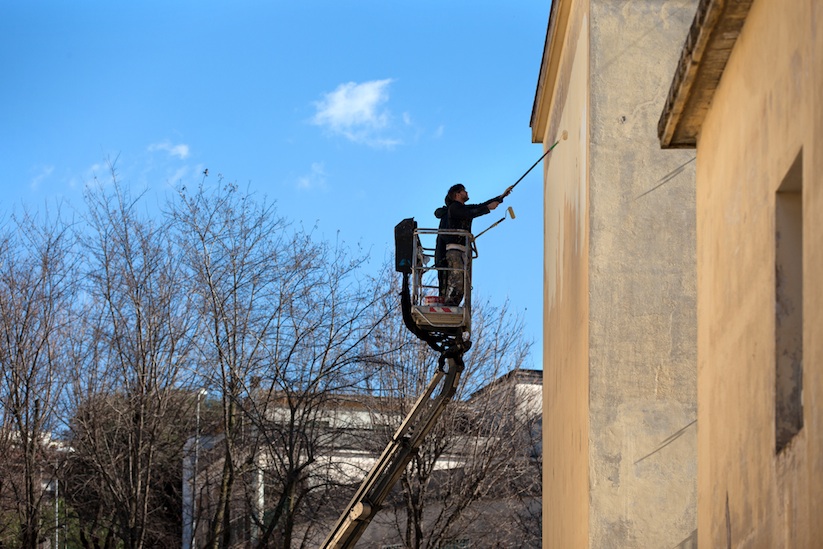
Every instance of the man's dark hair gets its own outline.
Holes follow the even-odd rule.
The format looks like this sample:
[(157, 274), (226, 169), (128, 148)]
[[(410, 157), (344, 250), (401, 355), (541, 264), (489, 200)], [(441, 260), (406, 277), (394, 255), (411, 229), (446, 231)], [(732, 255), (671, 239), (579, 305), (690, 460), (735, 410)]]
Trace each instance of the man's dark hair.
[(447, 205), (451, 204), (455, 199), (456, 194), (465, 190), (465, 186), (462, 184), (455, 184), (449, 188), (448, 192), (446, 196), (445, 201)]

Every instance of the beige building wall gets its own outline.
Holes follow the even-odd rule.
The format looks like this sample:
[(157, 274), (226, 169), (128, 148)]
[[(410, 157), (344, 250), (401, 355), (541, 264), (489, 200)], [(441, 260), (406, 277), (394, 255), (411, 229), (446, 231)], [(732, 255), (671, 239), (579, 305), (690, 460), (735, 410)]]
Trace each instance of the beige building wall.
[[(589, 157), (588, 94), (578, 92), (589, 87), (589, 44), (588, 5), (578, 1), (571, 12), (565, 13), (565, 42), (569, 44), (558, 61), (558, 78), (554, 92), (554, 104), (545, 121), (545, 133), (540, 137), (546, 148), (561, 139), (546, 165), (545, 178), (556, 183), (544, 186), (544, 298), (543, 513), (543, 547), (588, 547), (589, 497), (589, 302), (588, 250), (589, 244), (588, 201), (588, 161)], [(565, 130), (568, 138), (562, 141), (561, 132)]]
[[(697, 137), (698, 310), (699, 480), (699, 547), (741, 548), (823, 548), (823, 326), (823, 53), (823, 4), (818, 0), (754, 0), (712, 98), (692, 103), (688, 114), (708, 110)], [(793, 438), (780, 441), (790, 428), (793, 409), (802, 420), (802, 426), (796, 423)], [(780, 389), (788, 381), (790, 390)]]
[(661, 151), (656, 136), (657, 119), (694, 12), (695, 0), (665, 1), (554, 0), (532, 121), (533, 139), (549, 147), (567, 130), (569, 140), (561, 141), (545, 162), (544, 337), (544, 548), (670, 548), (690, 545), (696, 526), (696, 295), (694, 169), (694, 151)]

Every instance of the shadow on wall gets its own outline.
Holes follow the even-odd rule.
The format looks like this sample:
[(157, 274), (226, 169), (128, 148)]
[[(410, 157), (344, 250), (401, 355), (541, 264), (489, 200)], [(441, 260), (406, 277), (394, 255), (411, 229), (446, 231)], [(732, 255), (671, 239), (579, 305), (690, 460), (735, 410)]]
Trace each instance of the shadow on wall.
[(695, 529), (689, 536), (673, 548), (671, 549), (697, 549), (697, 540), (698, 542), (697, 530)]

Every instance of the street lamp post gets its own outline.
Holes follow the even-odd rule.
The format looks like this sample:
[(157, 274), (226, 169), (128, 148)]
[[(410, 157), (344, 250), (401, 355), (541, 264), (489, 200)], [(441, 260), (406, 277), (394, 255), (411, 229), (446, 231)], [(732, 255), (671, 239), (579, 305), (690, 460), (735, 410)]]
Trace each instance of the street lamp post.
[[(190, 438), (186, 441), (183, 462), (183, 491), (182, 495), (183, 511), (183, 532), (181, 549), (194, 549), (194, 543), (197, 536), (197, 463), (200, 451), (200, 402), (208, 393), (204, 388), (196, 392), (194, 439)], [(192, 443), (195, 447), (192, 453)]]
[(196, 402), (196, 425), (194, 447), (194, 454), (192, 476), (191, 511), (191, 538), (189, 547), (193, 549), (196, 547), (195, 543), (196, 537), (197, 515), (197, 488), (198, 462), (200, 442), (200, 408), (201, 398), (203, 398), (208, 394), (206, 390), (201, 388), (197, 393)]
[(58, 478), (57, 471), (59, 465), (57, 463), (55, 466), (54, 485), (54, 513), (55, 515), (54, 520), (55, 524), (54, 535), (54, 548), (59, 549), (59, 482)]

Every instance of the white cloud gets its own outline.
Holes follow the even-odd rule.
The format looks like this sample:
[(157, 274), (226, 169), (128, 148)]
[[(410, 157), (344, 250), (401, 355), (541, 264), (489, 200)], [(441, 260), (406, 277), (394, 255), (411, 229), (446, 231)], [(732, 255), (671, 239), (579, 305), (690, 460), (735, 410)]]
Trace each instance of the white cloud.
[(181, 159), (186, 159), (189, 155), (189, 146), (186, 144), (173, 144), (168, 141), (163, 141), (163, 142), (152, 144), (148, 147), (149, 152), (164, 151), (172, 156), (176, 156)]
[(391, 78), (360, 83), (350, 82), (339, 85), (334, 91), (324, 94), (323, 99), (315, 103), (317, 111), (312, 119), (312, 123), (325, 128), (334, 133), (339, 134), (354, 142), (380, 147), (390, 147), (400, 143), (399, 139), (384, 136), (383, 132), (390, 128), (391, 118), (390, 112), (385, 106), (389, 98), (388, 88), (392, 81)]
[(37, 174), (33, 177), (30, 183), (30, 189), (35, 191), (38, 190), (42, 182), (50, 176), (54, 172), (54, 167), (50, 165), (41, 168)]
[(167, 180), (167, 184), (173, 188), (175, 186), (183, 181), (189, 177), (190, 171), (189, 167), (184, 166), (179, 168), (173, 173), (169, 176)]
[(318, 189), (327, 189), (326, 178), (326, 174), (324, 164), (315, 162), (311, 166), (310, 173), (297, 179), (297, 189), (308, 191)]

